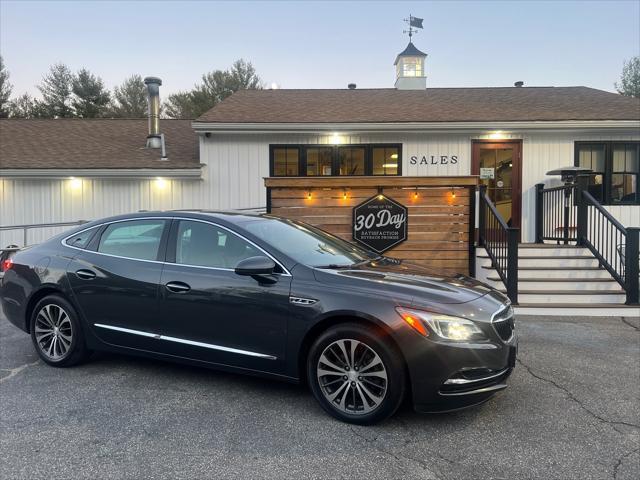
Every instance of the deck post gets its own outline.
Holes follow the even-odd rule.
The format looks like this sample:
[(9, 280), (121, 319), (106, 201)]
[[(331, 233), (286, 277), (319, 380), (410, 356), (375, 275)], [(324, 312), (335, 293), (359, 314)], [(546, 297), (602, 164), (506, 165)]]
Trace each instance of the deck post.
[(578, 246), (584, 246), (587, 235), (588, 221), (588, 208), (583, 196), (583, 191), (587, 191), (589, 176), (581, 175), (577, 177), (575, 189), (575, 201), (577, 208), (577, 212), (576, 221), (577, 225), (576, 236)]
[(625, 256), (625, 273), (626, 295), (626, 305), (637, 305), (639, 302), (640, 291), (639, 270), (640, 247), (639, 249), (640, 239), (640, 227), (626, 227), (626, 233)]
[(535, 187), (535, 243), (543, 244), (543, 234), (544, 236), (543, 227), (544, 223), (543, 218), (544, 213), (543, 210), (544, 206), (543, 191), (544, 187), (544, 183), (538, 183)]

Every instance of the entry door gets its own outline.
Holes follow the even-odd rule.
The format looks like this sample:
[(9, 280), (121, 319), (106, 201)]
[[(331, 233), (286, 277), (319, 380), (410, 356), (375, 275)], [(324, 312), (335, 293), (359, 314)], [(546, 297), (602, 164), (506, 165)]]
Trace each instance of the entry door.
[(509, 226), (519, 228), (521, 224), (521, 141), (498, 142), (492, 141), (473, 141), (472, 175), (481, 175), (481, 184), (486, 185), (489, 198), (493, 201), (498, 211)]
[(180, 220), (174, 222), (169, 236), (167, 258), (160, 281), (161, 296), (159, 321), (161, 334), (171, 337), (173, 341), (165, 341), (162, 350), (169, 354), (238, 367), (279, 373), (284, 369), (291, 276), (283, 274), (272, 275), (271, 282), (236, 274), (234, 268), (241, 259), (265, 254), (259, 248), (224, 227), (198, 221)]

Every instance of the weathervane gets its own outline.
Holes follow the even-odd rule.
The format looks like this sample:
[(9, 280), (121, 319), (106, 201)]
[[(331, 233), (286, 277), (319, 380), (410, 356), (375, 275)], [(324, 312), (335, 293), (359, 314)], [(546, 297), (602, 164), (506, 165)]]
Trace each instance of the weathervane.
[(411, 15), (409, 15), (409, 18), (404, 20), (409, 26), (409, 30), (404, 30), (403, 33), (407, 33), (409, 37), (410, 43), (414, 33), (417, 33), (417, 28), (423, 29), (423, 23), (422, 25), (423, 19), (421, 18), (414, 17)]

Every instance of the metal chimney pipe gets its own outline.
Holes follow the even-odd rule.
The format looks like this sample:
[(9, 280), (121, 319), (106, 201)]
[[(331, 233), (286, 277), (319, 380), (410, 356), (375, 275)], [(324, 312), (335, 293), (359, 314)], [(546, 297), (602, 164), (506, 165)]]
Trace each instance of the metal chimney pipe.
[(162, 148), (162, 143), (159, 121), (160, 109), (159, 87), (162, 85), (161, 79), (156, 77), (146, 77), (144, 81), (148, 91), (148, 119), (149, 123), (147, 140), (146, 144), (147, 148)]

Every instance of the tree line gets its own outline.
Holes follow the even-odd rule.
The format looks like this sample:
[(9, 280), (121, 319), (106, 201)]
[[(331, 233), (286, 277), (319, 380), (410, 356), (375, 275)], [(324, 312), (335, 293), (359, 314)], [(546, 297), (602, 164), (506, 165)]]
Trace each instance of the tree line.
[[(37, 86), (42, 98), (33, 97), (27, 93), (17, 96), (12, 96), (13, 86), (10, 82), (10, 75), (0, 55), (0, 118), (141, 118), (147, 116), (147, 91), (141, 75), (135, 74), (127, 78), (111, 92), (106, 88), (102, 79), (84, 67), (75, 73), (63, 63), (53, 64)], [(251, 63), (241, 59), (234, 62), (228, 70), (216, 70), (203, 74), (201, 83), (194, 85), (193, 89), (169, 95), (162, 105), (162, 116), (166, 118), (176, 118), (191, 119), (196, 118), (236, 91), (242, 89), (260, 89), (264, 86)]]

